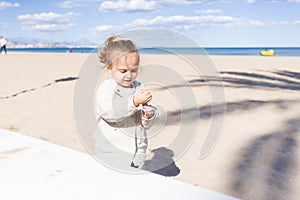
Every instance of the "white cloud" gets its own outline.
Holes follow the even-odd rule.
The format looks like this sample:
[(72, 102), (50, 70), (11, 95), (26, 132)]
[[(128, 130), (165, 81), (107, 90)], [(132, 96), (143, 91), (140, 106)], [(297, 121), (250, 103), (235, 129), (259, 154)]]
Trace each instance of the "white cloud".
[(248, 4), (252, 4), (256, 2), (256, 0), (246, 0), (245, 2)]
[[(244, 27), (255, 27), (278, 26), (282, 26), (295, 24), (300, 24), (300, 21), (271, 21), (249, 20), (244, 20), (230, 16), (224, 15), (209, 15), (191, 16), (176, 15), (167, 17), (161, 16), (157, 16), (150, 19), (140, 18), (134, 20), (130, 22), (120, 25), (102, 25), (95, 27), (92, 31), (97, 33), (112, 33), (121, 32), (125, 30), (138, 28), (145, 27), (158, 27), (171, 29), (176, 30), (194, 30), (205, 27), (211, 27), (216, 26), (228, 28), (231, 27), (243, 26)], [(216, 13), (221, 13), (218, 9)]]
[(93, 6), (96, 4), (100, 4), (99, 7), (99, 11), (116, 11), (120, 12), (141, 11), (152, 11), (160, 8), (177, 5), (193, 5), (206, 3), (208, 4), (215, 3), (219, 3), (224, 2), (222, 3), (233, 1), (231, 0), (149, 0), (96, 0), (67, 0), (57, 3), (58, 8), (67, 8), (82, 7)]
[(207, 23), (212, 25), (217, 24), (234, 23), (236, 19), (230, 16), (216, 16), (212, 15), (196, 16), (189, 16), (175, 15), (177, 16), (163, 17), (159, 16), (154, 18), (155, 19), (147, 20), (136, 20), (132, 23), (137, 24), (145, 24), (151, 26), (149, 25), (169, 24), (179, 24), (177, 23), (186, 24), (203, 24), (203, 23), (207, 24)]
[(67, 8), (80, 7), (85, 6), (85, 4), (79, 3), (71, 0), (67, 0), (67, 1), (60, 2), (57, 4), (59, 8)]
[(99, 32), (111, 31), (115, 29), (115, 26), (111, 25), (101, 25), (96, 27), (92, 30), (94, 31)]
[(54, 21), (58, 23), (70, 22), (75, 17), (79, 15), (72, 12), (70, 12), (63, 14), (56, 13), (52, 12), (47, 12), (49, 13), (43, 13), (27, 14), (18, 16), (18, 20), (19, 20), (26, 23), (46, 22), (49, 22)]
[(272, 26), (278, 26), (295, 25), (300, 24), (300, 20), (292, 21), (286, 21), (288, 20), (282, 21), (263, 21), (257, 20), (253, 20), (251, 21), (242, 23), (242, 25), (249, 26), (257, 26), (261, 27)]
[(209, 2), (209, 0), (162, 0), (159, 2), (166, 4), (175, 5), (173, 4), (182, 5), (188, 5), (199, 4), (207, 2)]
[(102, 3), (101, 4), (99, 8), (100, 11), (114, 10), (119, 11), (148, 11), (155, 10), (157, 6), (157, 2), (153, 1), (137, 0), (120, 0), (116, 1), (106, 1)]
[(97, 4), (101, 2), (101, 0), (65, 0), (65, 1), (57, 3), (58, 7), (61, 8), (68, 8), (81, 7), (85, 7), (93, 5), (96, 3), (97, 3)]
[[(276, 3), (288, 1), (289, 2), (298, 2), (299, 4), (300, 0), (264, 0), (264, 2)], [(249, 4), (258, 3), (261, 1), (257, 0), (245, 0), (245, 3)]]
[(250, 25), (255, 26), (260, 26), (261, 27), (266, 25), (266, 23), (258, 20), (252, 20), (251, 22), (250, 20)]
[(61, 31), (66, 30), (72, 26), (74, 26), (73, 22), (68, 24), (47, 24), (35, 25), (29, 28), (29, 30), (40, 31)]
[(47, 12), (49, 13), (43, 13), (27, 14), (18, 16), (18, 20), (20, 21), (23, 26), (23, 29), (29, 30), (42, 31), (58, 31), (65, 30), (69, 28), (74, 25), (73, 21), (75, 17), (79, 16), (81, 14), (70, 12), (62, 14), (51, 12)]
[(4, 1), (1, 1), (0, 4), (0, 9), (13, 8), (20, 7), (20, 4), (18, 3), (12, 3)]
[(231, 0), (154, 0), (150, 1), (142, 0), (116, 0), (114, 1), (110, 0), (108, 1), (104, 1), (100, 4), (99, 9), (99, 11), (112, 11), (112, 10), (120, 12), (137, 11), (151, 11), (156, 10), (160, 8), (165, 7), (177, 5), (192, 5), (206, 3), (213, 3), (228, 2)]
[(300, 24), (300, 20), (295, 20), (297, 21), (293, 21), (292, 24), (296, 24), (296, 25)]
[(166, 17), (160, 16), (155, 17), (152, 19), (146, 19), (140, 18), (128, 23), (121, 25), (101, 25), (96, 27), (91, 31), (96, 32), (119, 32), (125, 29), (131, 29), (143, 27), (161, 27), (175, 29), (181, 29), (188, 30), (194, 28), (213, 26), (233, 26), (239, 23), (239, 19), (236, 19), (230, 16), (216, 16), (212, 15), (198, 16), (188, 16), (177, 15), (173, 16)]
[(160, 0), (162, 1), (158, 1), (164, 4), (173, 5), (175, 4), (180, 5), (191, 5), (207, 3), (224, 3), (232, 1), (230, 0)]
[[(278, 25), (288, 25), (292, 23), (290, 21), (282, 21), (278, 23)], [(293, 22), (292, 22), (293, 23)]]

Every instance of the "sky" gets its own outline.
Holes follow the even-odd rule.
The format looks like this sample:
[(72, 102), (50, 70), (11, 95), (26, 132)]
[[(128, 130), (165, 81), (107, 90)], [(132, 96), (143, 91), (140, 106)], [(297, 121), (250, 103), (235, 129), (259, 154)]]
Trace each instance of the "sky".
[(87, 41), (97, 44), (103, 43), (105, 38), (113, 34), (118, 34), (138, 28), (157, 27), (179, 32), (203, 47), (300, 47), (300, 0), (162, 0), (158, 1), (154, 0), (147, 1), (143, 0), (49, 0), (0, 0), (0, 34), (7, 38), (37, 39), (44, 41), (60, 42)]

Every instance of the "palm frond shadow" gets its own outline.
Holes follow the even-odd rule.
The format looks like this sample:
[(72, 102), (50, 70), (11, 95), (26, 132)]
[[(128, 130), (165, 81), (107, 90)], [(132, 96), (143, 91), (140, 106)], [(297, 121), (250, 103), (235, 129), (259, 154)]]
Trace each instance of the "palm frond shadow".
[[(279, 129), (264, 134), (263, 136), (255, 138), (252, 142), (242, 149), (235, 160), (232, 171), (231, 181), (229, 185), (229, 190), (232, 195), (242, 199), (272, 199), (276, 200), (283, 199), (290, 199), (290, 191), (294, 184), (293, 179), (299, 166), (296, 161), (299, 144), (300, 126), (300, 115), (285, 121)], [(281, 70), (282, 71), (246, 72), (242, 72), (224, 71), (220, 72), (221, 77), (208, 76), (198, 77), (189, 81), (190, 85), (184, 84), (171, 85), (163, 89), (169, 88), (170, 89), (177, 87), (203, 87), (210, 86), (214, 87), (254, 89), (265, 90), (270, 90), (278, 92), (298, 92), (300, 89), (300, 73), (295, 71)], [(179, 123), (188, 123), (194, 120), (204, 120), (211, 119), (212, 116), (230, 115), (239, 112), (247, 112), (267, 106), (272, 106), (280, 112), (280, 110), (289, 110), (293, 104), (300, 104), (300, 99), (286, 99), (283, 98), (270, 100), (253, 100), (249, 99), (212, 105), (205, 105), (198, 107), (173, 111), (168, 111), (167, 116), (166, 125), (171, 125)], [(187, 114), (189, 117), (182, 121), (181, 114)], [(194, 109), (198, 109), (201, 115), (194, 115)]]
[(207, 85), (220, 87), (241, 88), (250, 88), (271, 89), (294, 90), (300, 90), (300, 73), (291, 71), (276, 71), (265, 73), (257, 73), (225, 71), (220, 72), (221, 78), (219, 77), (203, 76), (203, 77), (191, 80), (190, 82), (192, 86), (203, 86)]
[(241, 153), (237, 158), (237, 162), (232, 171), (232, 179), (230, 187), (230, 190), (233, 196), (244, 199), (289, 199), (290, 186), (295, 184), (291, 181), (294, 175), (294, 172), (297, 171), (296, 154), (296, 148), (297, 150), (300, 131), (300, 115), (299, 117), (287, 120), (280, 129), (270, 133), (267, 133), (262, 136), (255, 139), (243, 149)]
[[(272, 105), (281, 110), (288, 109), (290, 105), (296, 103), (300, 103), (300, 99), (298, 100), (289, 100), (280, 99), (276, 100), (269, 100), (271, 101), (263, 100), (245, 100), (233, 102), (223, 103), (225, 104), (205, 105), (198, 108), (189, 108), (190, 109), (171, 111), (167, 112), (167, 117), (165, 125), (171, 125), (181, 123), (189, 123), (195, 120), (203, 119), (201, 120), (211, 119), (212, 116), (217, 117), (223, 115), (228, 115), (237, 112), (244, 112), (259, 108), (265, 106)], [(199, 110), (200, 115), (197, 115), (197, 112), (194, 112), (195, 109)], [(182, 115), (184, 114), (186, 116), (183, 121)]]
[(247, 72), (243, 72), (223, 71), (220, 72), (220, 76), (206, 76), (204, 75), (200, 77), (195, 78), (189, 81), (188, 84), (180, 84), (169, 85), (165, 87), (158, 88), (155, 90), (163, 90), (175, 88), (186, 87), (206, 87), (206, 86), (234, 88), (246, 88), (251, 89), (256, 88), (268, 90), (272, 89), (291, 90), (300, 90), (300, 72), (287, 71), (283, 70), (284, 71), (276, 71), (251, 73)]

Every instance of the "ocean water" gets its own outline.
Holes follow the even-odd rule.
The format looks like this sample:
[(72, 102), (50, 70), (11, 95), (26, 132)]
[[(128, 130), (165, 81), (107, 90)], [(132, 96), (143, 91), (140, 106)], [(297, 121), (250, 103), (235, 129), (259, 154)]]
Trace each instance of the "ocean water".
[[(260, 55), (260, 52), (266, 48), (253, 47), (249, 48), (244, 47), (234, 48), (213, 48), (142, 48), (138, 51), (143, 54), (190, 54), (201, 55), (205, 54), (212, 55)], [(70, 48), (8, 48), (8, 52), (48, 52), (65, 53), (70, 51)], [(271, 49), (275, 51), (275, 56), (300, 56), (300, 47), (276, 47)], [(72, 48), (72, 53), (88, 53), (95, 52), (98, 50), (95, 48)]]
[[(205, 54), (212, 55), (260, 55), (260, 52), (266, 49), (267, 48), (258, 48), (254, 47), (256, 48), (151, 48), (141, 49), (140, 52), (142, 53), (149, 54), (153, 53), (154, 54), (170, 54), (174, 53), (183, 54), (192, 54), (201, 55)], [(300, 56), (300, 48), (289, 48), (279, 47), (277, 48), (271, 48), (275, 51), (275, 56)]]

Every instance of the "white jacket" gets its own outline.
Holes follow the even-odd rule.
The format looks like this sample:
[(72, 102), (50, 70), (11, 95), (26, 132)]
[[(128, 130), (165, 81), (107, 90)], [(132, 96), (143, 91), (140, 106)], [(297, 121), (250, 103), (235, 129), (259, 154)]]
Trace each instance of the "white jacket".
[(134, 93), (144, 88), (142, 84), (136, 81), (133, 84), (133, 88), (125, 88), (119, 85), (111, 78), (110, 78), (103, 81), (96, 91), (96, 116), (99, 118), (98, 129), (94, 135), (95, 143), (95, 155), (105, 163), (117, 168), (129, 166), (132, 163), (137, 166), (141, 166), (146, 157), (146, 151), (148, 144), (146, 129), (150, 128), (151, 124), (150, 122), (157, 116), (157, 112), (152, 118), (147, 120), (143, 119), (141, 114), (142, 106), (134, 107), (133, 98)]
[(2, 39), (1, 37), (0, 42), (1, 47), (4, 47), (2, 46), (6, 45), (6, 41), (3, 37)]

